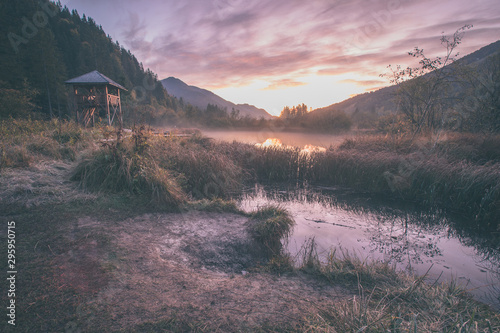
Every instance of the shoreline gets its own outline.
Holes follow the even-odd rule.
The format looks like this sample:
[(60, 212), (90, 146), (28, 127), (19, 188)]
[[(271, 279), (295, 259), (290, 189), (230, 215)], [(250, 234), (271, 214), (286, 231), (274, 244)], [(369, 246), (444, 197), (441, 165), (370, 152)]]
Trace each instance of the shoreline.
[[(70, 128), (68, 145), (78, 147), (78, 153), (61, 156), (66, 143), (55, 146), (46, 134), (33, 140), (41, 143), (35, 146), (25, 139), (22, 144), (41, 153), (35, 155), (29, 150), (20, 150), (25, 164), (1, 169), (0, 196), (3, 219), (16, 221), (17, 258), (24, 268), (16, 277), (16, 283), (23, 288), (16, 306), (16, 326), (26, 330), (45, 331), (59, 331), (72, 328), (88, 331), (131, 331), (152, 332), (160, 330), (229, 331), (301, 331), (307, 328), (314, 331), (358, 329), (366, 324), (375, 330), (391, 327), (398, 308), (401, 313), (400, 329), (416, 325), (421, 329), (442, 329), (476, 310), (476, 314), (470, 323), (486, 329), (488, 319), (494, 330), (500, 329), (500, 314), (474, 301), (459, 288), (445, 284), (432, 286), (424, 285), (421, 277), (412, 277), (396, 272), (382, 262), (366, 262), (357, 257), (341, 256), (325, 264), (319, 263), (311, 247), (304, 265), (292, 269), (286, 255), (267, 258), (253, 252), (256, 245), (248, 233), (251, 216), (234, 212), (234, 206), (214, 197), (206, 198), (211, 192), (203, 192), (204, 184), (213, 184), (214, 178), (201, 178), (196, 183), (186, 183), (182, 189), (200, 190), (201, 201), (190, 198), (186, 208), (175, 208), (146, 199), (147, 193), (85, 189), (79, 182), (71, 180), (77, 166), (86, 161), (92, 161), (93, 153), (82, 155), (82, 151), (94, 152), (99, 150), (95, 133)], [(174, 146), (165, 147), (170, 154), (188, 152), (205, 161), (214, 155), (205, 151), (206, 141), (192, 141), (184, 138), (171, 143), (183, 148), (174, 152)], [(208, 175), (207, 168), (224, 172), (235, 166), (203, 163), (199, 167)], [(413, 311), (435, 314), (441, 313), (439, 320), (419, 317), (418, 322), (409, 314)], [(362, 322), (351, 320), (359, 314), (354, 312), (359, 306), (370, 315)], [(219, 187), (232, 184), (217, 178)], [(198, 164), (176, 165), (187, 170)], [(223, 145), (223, 149), (234, 149), (241, 154), (237, 147)], [(191, 163), (197, 160), (178, 160)], [(172, 173), (168, 177), (180, 177)]]

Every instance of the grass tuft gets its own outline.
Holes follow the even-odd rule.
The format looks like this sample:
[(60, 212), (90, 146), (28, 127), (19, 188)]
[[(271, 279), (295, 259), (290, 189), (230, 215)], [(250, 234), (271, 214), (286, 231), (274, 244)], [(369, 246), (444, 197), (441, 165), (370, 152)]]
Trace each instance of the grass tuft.
[(181, 180), (182, 188), (195, 199), (212, 199), (216, 198), (227, 199), (240, 192), (242, 188), (244, 176), (243, 169), (236, 163), (237, 162), (224, 153), (223, 146), (214, 143), (209, 140), (205, 140), (199, 137), (189, 138), (156, 138), (152, 140), (150, 150), (152, 155), (158, 157), (159, 164), (163, 167), (175, 173)]
[(186, 201), (186, 196), (175, 179), (168, 170), (160, 167), (152, 156), (148, 155), (142, 155), (135, 153), (133, 149), (123, 147), (110, 146), (102, 148), (80, 163), (75, 170), (72, 180), (79, 181), (82, 186), (90, 190), (114, 193), (120, 192), (124, 192), (144, 198), (157, 205), (177, 208)]
[(253, 222), (251, 228), (251, 233), (254, 239), (263, 246), (265, 250), (271, 257), (281, 255), (283, 250), (282, 241), (286, 241), (290, 235), (295, 222), (287, 211), (283, 208), (276, 206), (269, 205), (261, 208), (255, 212), (251, 214)]

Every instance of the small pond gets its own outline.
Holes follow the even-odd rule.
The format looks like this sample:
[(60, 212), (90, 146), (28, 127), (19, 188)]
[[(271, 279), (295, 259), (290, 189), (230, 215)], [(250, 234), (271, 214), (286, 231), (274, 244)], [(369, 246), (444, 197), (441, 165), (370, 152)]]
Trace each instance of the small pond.
[(300, 251), (308, 240), (314, 238), (320, 257), (325, 256), (334, 248), (356, 254), (361, 258), (373, 259), (387, 261), (400, 269), (423, 275), (427, 273), (429, 282), (448, 280), (453, 280), (463, 286), (479, 300), (500, 309), (500, 255), (498, 249), (484, 241), (482, 237), (466, 230), (457, 230), (454, 219), (439, 211), (425, 211), (400, 203), (390, 203), (381, 198), (374, 198), (362, 193), (353, 193), (347, 189), (317, 186), (294, 186), (284, 187), (256, 185), (245, 192), (240, 202), (241, 209), (251, 211), (268, 204), (277, 204), (287, 209), (297, 223), (287, 245), (290, 254), (300, 260)]

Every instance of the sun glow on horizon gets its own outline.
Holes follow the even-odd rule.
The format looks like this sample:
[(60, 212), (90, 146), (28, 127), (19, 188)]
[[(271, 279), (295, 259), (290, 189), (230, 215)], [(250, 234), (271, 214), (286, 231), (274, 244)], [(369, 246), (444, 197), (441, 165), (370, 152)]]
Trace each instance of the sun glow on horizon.
[(260, 143), (255, 144), (255, 146), (263, 148), (270, 147), (282, 147), (283, 145), (280, 139), (276, 138), (267, 138), (266, 141), (260, 144)]
[[(363, 83), (374, 78), (356, 73), (348, 73), (336, 76), (311, 74), (307, 76), (288, 77), (282, 80), (286, 83), (282, 86), (277, 85), (275, 80), (256, 80), (246, 85), (238, 86), (232, 86), (214, 89), (212, 91), (223, 98), (237, 104), (244, 103), (252, 104), (257, 107), (266, 109), (272, 115), (279, 116), (282, 110), (286, 106), (298, 105), (304, 103), (310, 108), (315, 109), (328, 106), (332, 104), (340, 102), (353, 96), (364, 93), (372, 88)], [(287, 82), (296, 82), (296, 85), (288, 85)], [(379, 81), (378, 86), (382, 85), (384, 81)]]
[(449, 36), (465, 21), (476, 27), (468, 32), (459, 50), (462, 56), (498, 40), (500, 9), (495, 0), (482, 0), (474, 2), (462, 0), (441, 0), (430, 6), (424, 2), (404, 1), (366, 1), (360, 0), (333, 2), (327, 1), (294, 2), (282, 0), (270, 1), (254, 1), (228, 0), (178, 2), (170, 1), (151, 1), (146, 7), (143, 2), (124, 0), (117, 6), (111, 5), (110, 1), (62, 0), (62, 3), (94, 19), (112, 38), (134, 54), (138, 60), (157, 74), (162, 79), (173, 76), (188, 84), (209, 90), (227, 100), (237, 104), (250, 104), (263, 109), (273, 115), (278, 115), (285, 106), (304, 104), (314, 109), (340, 102), (353, 96), (378, 89), (390, 85), (378, 76), (386, 72), (388, 64), (408, 66), (413, 59), (407, 55), (415, 46), (426, 49), (426, 57), (443, 56), (443, 49), (439, 42), (442, 34)]

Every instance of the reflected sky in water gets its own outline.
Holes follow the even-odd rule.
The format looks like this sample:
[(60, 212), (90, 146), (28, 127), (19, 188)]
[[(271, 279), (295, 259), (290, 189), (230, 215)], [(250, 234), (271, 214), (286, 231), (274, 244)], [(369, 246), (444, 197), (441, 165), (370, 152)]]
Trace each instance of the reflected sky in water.
[[(284, 148), (291, 147), (293, 146), (287, 146), (282, 143), (280, 139), (276, 138), (268, 138), (262, 143), (256, 143), (255, 146), (258, 147), (262, 148), (273, 147)], [(325, 152), (326, 148), (309, 144), (307, 144), (301, 149), (301, 153), (323, 152)]]
[(320, 256), (326, 256), (332, 248), (340, 248), (356, 253), (359, 257), (386, 261), (394, 265), (399, 269), (410, 271), (422, 275), (429, 271), (428, 277), (431, 282), (454, 279), (482, 301), (493, 304), (500, 310), (500, 261), (498, 249), (479, 249), (472, 240), (479, 243), (481, 238), (467, 237), (453, 229), (453, 221), (441, 212), (420, 211), (374, 203), (370, 198), (354, 194), (345, 189), (318, 187), (272, 188), (258, 185), (248, 190), (241, 200), (240, 205), (246, 211), (251, 211), (268, 204), (277, 204), (286, 208), (297, 222), (287, 246), (291, 255), (299, 258), (299, 254), (305, 243), (313, 236)]
[(203, 135), (214, 139), (229, 142), (235, 141), (252, 144), (262, 144), (269, 141), (278, 140), (283, 145), (303, 148), (309, 145), (312, 146), (324, 148), (328, 148), (331, 146), (337, 146), (347, 138), (353, 137), (353, 134), (344, 134), (336, 135), (316, 133), (306, 133), (284, 132), (268, 128), (257, 131), (243, 131), (205, 130), (207, 129), (202, 130)]

